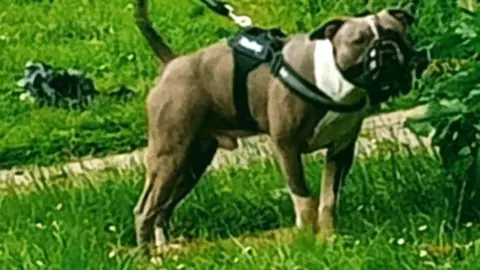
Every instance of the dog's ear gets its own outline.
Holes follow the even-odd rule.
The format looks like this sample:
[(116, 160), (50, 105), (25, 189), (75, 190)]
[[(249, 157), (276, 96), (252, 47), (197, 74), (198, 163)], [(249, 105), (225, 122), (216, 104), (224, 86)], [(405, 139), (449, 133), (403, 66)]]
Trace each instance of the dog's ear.
[(399, 21), (405, 26), (403, 27), (408, 27), (414, 23), (415, 19), (413, 15), (404, 10), (398, 9), (387, 9), (387, 12), (393, 17)]
[(334, 19), (327, 22), (316, 29), (309, 34), (309, 38), (310, 40), (323, 39), (333, 39), (333, 38), (338, 31), (345, 22), (345, 20), (343, 19)]

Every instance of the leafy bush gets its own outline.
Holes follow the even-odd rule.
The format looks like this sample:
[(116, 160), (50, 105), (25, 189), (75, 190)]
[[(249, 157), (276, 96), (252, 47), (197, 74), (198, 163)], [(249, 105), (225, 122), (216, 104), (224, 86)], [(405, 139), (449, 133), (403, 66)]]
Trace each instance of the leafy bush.
[[(24, 164), (34, 164), (47, 165), (87, 155), (98, 156), (129, 151), (146, 145), (144, 98), (158, 72), (156, 59), (134, 24), (132, 0), (96, 1), (72, 1), (9, 1), (2, 6), (5, 11), (0, 17), (0, 44), (3, 53), (0, 59), (0, 113), (2, 117), (0, 124), (0, 169)], [(425, 1), (406, 1), (380, 0), (370, 1), (366, 7), (363, 0), (292, 1), (276, 0), (248, 1), (235, 1), (238, 13), (250, 15), (260, 26), (280, 26), (290, 33), (298, 31), (309, 31), (319, 24), (335, 16), (357, 13), (367, 8), (374, 10), (387, 6), (412, 8), (418, 16), (417, 25), (411, 30), (421, 46), (432, 48), (432, 56), (440, 61), (431, 68), (435, 68), (451, 58), (463, 65), (464, 61), (455, 59), (473, 59), (478, 40), (468, 38), (474, 34), (469, 20), (462, 16), (455, 3), (447, 0)], [(101, 94), (125, 85), (137, 90), (137, 94), (127, 103), (120, 103), (110, 97), (102, 95), (83, 112), (49, 108), (41, 108), (20, 102), (10, 94), (16, 81), (20, 79), (24, 63), (31, 59), (39, 59), (53, 65), (81, 70), (94, 80)], [(185, 0), (175, 1), (152, 1), (151, 16), (155, 26), (173, 48), (180, 53), (190, 52), (234, 33), (235, 27), (231, 22), (214, 14), (200, 4)], [(417, 94), (437, 83), (452, 68), (449, 64), (447, 69), (440, 72), (431, 72), (420, 85), (421, 90), (389, 104), (388, 109), (411, 106), (422, 101)]]
[[(422, 99), (428, 103), (427, 113), (422, 117), (411, 119), (407, 122), (407, 126), (418, 135), (427, 136), (433, 131), (432, 144), (438, 148), (445, 170), (454, 180), (458, 187), (458, 194), (460, 201), (458, 207), (459, 218), (466, 219), (480, 216), (480, 207), (478, 203), (480, 196), (480, 74), (480, 62), (478, 61), (464, 66), (451, 74), (444, 74), (442, 80), (433, 87), (422, 93)], [(480, 14), (464, 20), (452, 35), (452, 38), (463, 44), (466, 50), (471, 50), (477, 57), (480, 50)]]

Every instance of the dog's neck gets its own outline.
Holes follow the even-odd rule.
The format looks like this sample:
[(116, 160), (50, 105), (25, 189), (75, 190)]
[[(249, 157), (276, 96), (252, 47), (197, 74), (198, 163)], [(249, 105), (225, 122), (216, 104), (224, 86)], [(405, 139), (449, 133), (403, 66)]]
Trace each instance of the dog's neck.
[(336, 101), (348, 104), (357, 102), (362, 98), (366, 96), (366, 91), (359, 89), (349, 82), (343, 77), (336, 64), (333, 52), (333, 44), (327, 39), (315, 41), (314, 57), (314, 77), (316, 86)]

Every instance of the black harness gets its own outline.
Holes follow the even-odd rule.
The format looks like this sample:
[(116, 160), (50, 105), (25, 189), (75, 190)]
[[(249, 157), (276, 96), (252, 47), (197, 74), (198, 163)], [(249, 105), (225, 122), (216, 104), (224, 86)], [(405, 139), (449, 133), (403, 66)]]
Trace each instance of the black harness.
[[(288, 37), (278, 28), (263, 29), (258, 27), (244, 26), (228, 42), (233, 52), (234, 64), (233, 95), (236, 112), (236, 119), (241, 128), (255, 132), (261, 131), (250, 110), (248, 90), (248, 75), (259, 66), (268, 64), (271, 72), (278, 79), (293, 93), (312, 105), (319, 106), (327, 110), (343, 113), (360, 111), (367, 103), (367, 97), (353, 104), (345, 104), (336, 102), (323, 91), (297, 73), (283, 58), (282, 52)], [(418, 73), (424, 70), (425, 66), (426, 56), (424, 52), (418, 52), (403, 42), (401, 37), (392, 31), (384, 30), (377, 23), (377, 28), (381, 30), (380, 38), (374, 41), (365, 52), (362, 62), (342, 72), (345, 78), (358, 87), (362, 87), (369, 91), (370, 98), (383, 101), (405, 89), (410, 88), (405, 82), (409, 81), (409, 77), (399, 78), (399, 71), (406, 71), (401, 73), (409, 74), (408, 69), (413, 69)], [(232, 11), (228, 4), (215, 0), (202, 0), (207, 6), (222, 16), (231, 16), (234, 20), (239, 19)]]
[(354, 104), (343, 104), (335, 102), (332, 98), (319, 89), (312, 83), (305, 79), (294, 70), (283, 58), (282, 50), (285, 44), (287, 36), (278, 28), (263, 29), (256, 27), (241, 28), (234, 37), (229, 40), (228, 44), (233, 49), (234, 67), (233, 90), (234, 101), (236, 112), (236, 118), (241, 127), (251, 131), (260, 131), (257, 123), (252, 115), (249, 104), (248, 85), (248, 75), (261, 65), (266, 64), (270, 66), (271, 73), (276, 77), (292, 92), (307, 102), (316, 105), (321, 105), (327, 109), (338, 112), (354, 112), (362, 109), (366, 104), (366, 98)]
[(252, 131), (259, 131), (258, 124), (252, 115), (249, 104), (248, 86), (248, 75), (259, 66), (271, 62), (275, 55), (282, 50), (284, 43), (283, 39), (287, 36), (277, 28), (269, 29), (263, 29), (255, 27), (241, 29), (228, 43), (233, 50), (234, 66), (233, 91), (234, 102), (236, 111), (236, 119), (242, 127)]

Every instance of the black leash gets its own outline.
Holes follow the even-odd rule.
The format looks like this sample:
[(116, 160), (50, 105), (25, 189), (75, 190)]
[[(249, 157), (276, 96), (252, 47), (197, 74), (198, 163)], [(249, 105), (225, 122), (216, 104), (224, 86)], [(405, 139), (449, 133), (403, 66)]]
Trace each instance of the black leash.
[(240, 16), (235, 14), (234, 11), (233, 7), (229, 4), (225, 2), (217, 0), (201, 0), (205, 5), (218, 14), (225, 17), (230, 17), (235, 23), (241, 27), (246, 27), (251, 26), (252, 22), (250, 18), (247, 16)]
[(227, 4), (225, 2), (213, 0), (201, 0), (205, 5), (220, 15), (227, 17), (230, 12), (231, 11), (227, 8), (226, 7)]

